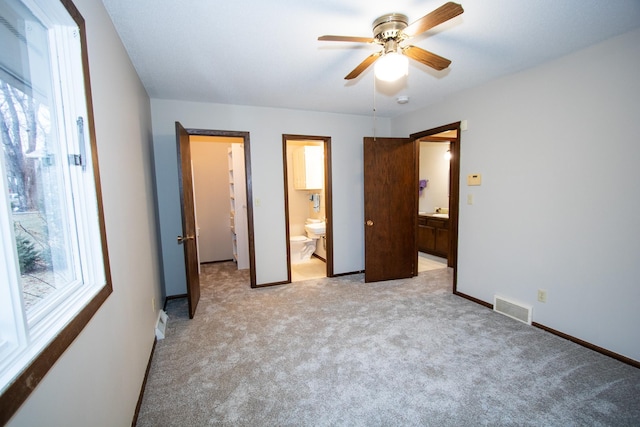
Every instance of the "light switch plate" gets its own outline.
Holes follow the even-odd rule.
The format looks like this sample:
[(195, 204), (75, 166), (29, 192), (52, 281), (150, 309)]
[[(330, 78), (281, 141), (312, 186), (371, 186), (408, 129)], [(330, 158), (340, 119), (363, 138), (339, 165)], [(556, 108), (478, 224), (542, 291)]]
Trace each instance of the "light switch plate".
[(481, 184), (481, 174), (469, 174), (467, 177), (467, 185), (470, 186), (480, 186)]

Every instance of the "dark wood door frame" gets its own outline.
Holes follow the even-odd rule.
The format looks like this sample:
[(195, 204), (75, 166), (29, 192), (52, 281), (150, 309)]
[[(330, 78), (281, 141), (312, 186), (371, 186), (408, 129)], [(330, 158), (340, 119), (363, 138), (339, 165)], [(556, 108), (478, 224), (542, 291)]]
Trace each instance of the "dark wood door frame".
[(326, 273), (327, 277), (334, 277), (333, 234), (332, 184), (331, 151), (331, 137), (287, 134), (282, 134), (283, 146), (283, 165), (284, 185), (285, 217), (287, 260), (287, 283), (291, 283), (290, 233), (289, 228), (289, 210), (288, 187), (287, 146), (287, 141), (291, 140), (302, 141), (306, 140), (313, 141), (322, 141), (324, 149), (324, 180), (325, 202), (326, 232)]
[[(461, 139), (460, 135), (461, 131), (460, 126), (461, 122), (456, 122), (412, 134), (411, 133), (410, 138), (417, 141), (424, 138), (444, 132), (453, 130), (457, 131), (455, 137), (446, 139), (450, 144), (450, 149), (451, 155), (449, 177), (450, 185), (449, 208), (449, 243), (448, 266), (453, 268), (453, 293), (458, 295), (457, 288), (457, 267), (458, 245), (458, 230), (460, 195), (460, 143)], [(416, 201), (418, 196), (416, 192)]]
[(253, 288), (257, 287), (256, 283), (255, 260), (254, 222), (253, 217), (252, 179), (251, 170), (250, 141), (250, 136), (249, 132), (220, 130), (200, 129), (187, 128), (186, 130), (189, 135), (220, 137), (228, 137), (239, 138), (243, 139), (244, 149), (245, 175), (246, 181), (247, 215), (250, 273), (250, 286)]

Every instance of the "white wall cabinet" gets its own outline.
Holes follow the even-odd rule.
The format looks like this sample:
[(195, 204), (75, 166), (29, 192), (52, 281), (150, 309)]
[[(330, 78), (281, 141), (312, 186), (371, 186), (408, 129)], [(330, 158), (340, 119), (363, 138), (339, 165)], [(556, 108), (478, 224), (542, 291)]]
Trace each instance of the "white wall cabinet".
[(324, 180), (324, 152), (322, 146), (305, 146), (294, 149), (293, 161), (294, 185), (295, 190), (313, 190), (323, 188)]

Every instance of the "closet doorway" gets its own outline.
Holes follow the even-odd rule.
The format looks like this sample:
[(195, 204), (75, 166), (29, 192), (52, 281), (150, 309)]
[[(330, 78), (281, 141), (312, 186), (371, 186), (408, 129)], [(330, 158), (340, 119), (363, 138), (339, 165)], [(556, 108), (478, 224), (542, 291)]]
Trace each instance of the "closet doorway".
[(292, 282), (333, 276), (332, 194), (331, 189), (331, 137), (292, 135), (285, 134), (283, 138), (283, 160), (286, 230), (287, 252), (287, 265), (288, 283)]
[(198, 258), (198, 264), (233, 261), (238, 270), (250, 270), (251, 286), (255, 283), (253, 244), (253, 226), (251, 207), (251, 184), (249, 142), (248, 133), (207, 130), (186, 129), (189, 133), (193, 182), (194, 210), (196, 226), (196, 239)]

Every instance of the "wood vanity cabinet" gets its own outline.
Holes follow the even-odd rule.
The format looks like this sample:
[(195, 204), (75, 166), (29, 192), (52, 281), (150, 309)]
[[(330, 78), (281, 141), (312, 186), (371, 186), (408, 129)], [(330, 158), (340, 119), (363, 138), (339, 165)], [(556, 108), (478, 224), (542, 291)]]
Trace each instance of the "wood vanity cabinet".
[(448, 258), (449, 242), (449, 229), (448, 224), (449, 220), (446, 218), (441, 218), (419, 215), (418, 218), (418, 250), (422, 252), (441, 257)]

